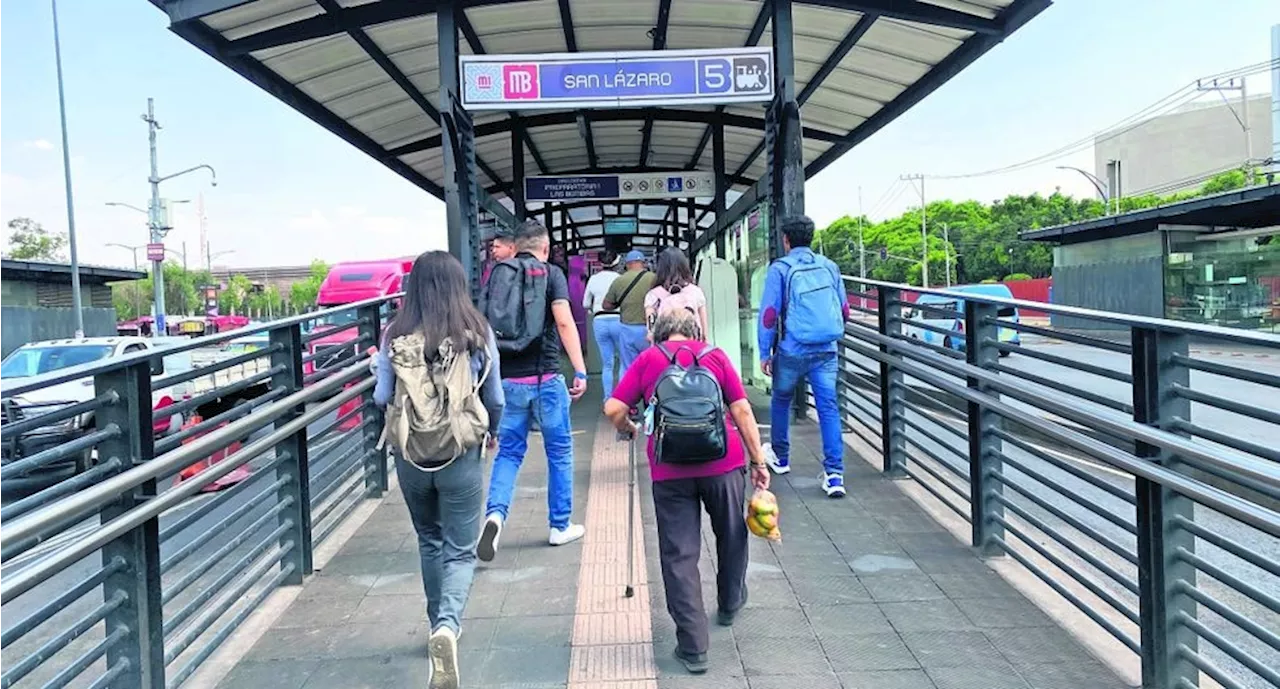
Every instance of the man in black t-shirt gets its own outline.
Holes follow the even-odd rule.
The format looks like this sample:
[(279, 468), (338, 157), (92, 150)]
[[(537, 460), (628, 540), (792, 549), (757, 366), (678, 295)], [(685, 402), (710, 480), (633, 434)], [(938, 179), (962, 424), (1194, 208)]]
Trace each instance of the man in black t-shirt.
[[(585, 533), (584, 525), (571, 523), (573, 487), (573, 443), (570, 425), (570, 401), (579, 399), (586, 391), (587, 375), (578, 332), (570, 307), (568, 286), (564, 272), (555, 265), (547, 264), (550, 246), (548, 231), (540, 223), (530, 220), (522, 224), (516, 238), (517, 256), (532, 257), (546, 264), (548, 318), (541, 339), (519, 353), (502, 352), (500, 364), (506, 403), (498, 434), (499, 447), (492, 469), (485, 520), (477, 553), (482, 561), (491, 561), (495, 555), (503, 526), (506, 520), (518, 472), (526, 454), (531, 422), (536, 418), (542, 431), (548, 464), (549, 543), (561, 545), (580, 539)], [(573, 382), (568, 388), (560, 370), (562, 345), (575, 371)]]

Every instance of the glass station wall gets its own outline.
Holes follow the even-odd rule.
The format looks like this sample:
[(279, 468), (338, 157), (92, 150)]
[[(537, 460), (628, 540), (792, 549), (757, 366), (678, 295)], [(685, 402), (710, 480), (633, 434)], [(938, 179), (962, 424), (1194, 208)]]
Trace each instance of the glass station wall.
[(765, 204), (759, 204), (728, 229), (726, 240), (727, 255), (737, 274), (738, 279), (741, 369), (745, 383), (764, 389), (768, 382), (760, 372), (756, 330), (768, 261), (768, 215)]
[(1261, 232), (1233, 232), (1217, 235), (1188, 232), (1168, 232), (1164, 272), (1165, 314), (1166, 318), (1231, 327), (1280, 332), (1280, 227)]

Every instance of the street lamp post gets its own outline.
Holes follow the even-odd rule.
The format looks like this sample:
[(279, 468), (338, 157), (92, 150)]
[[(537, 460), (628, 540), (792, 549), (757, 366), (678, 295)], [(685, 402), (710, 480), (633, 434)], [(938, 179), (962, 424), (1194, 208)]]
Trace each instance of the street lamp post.
[(68, 223), (68, 241), (70, 257), (73, 306), (76, 327), (75, 332), (76, 339), (84, 336), (84, 325), (81, 288), (77, 244), (68, 133), (59, 35), (57, 5), (56, 0), (51, 0), (56, 72), (60, 117), (66, 203)]
[(1056, 166), (1056, 169), (1075, 171), (1087, 178), (1093, 185), (1104, 202), (1104, 206), (1106, 207), (1109, 215), (1110, 207), (1110, 196), (1107, 187), (1109, 186), (1095, 175), (1083, 169), (1071, 166)]
[[(107, 243), (106, 246), (125, 249), (130, 251), (133, 259), (133, 268), (135, 272), (139, 270), (139, 264), (136, 252), (140, 249), (145, 249), (145, 245), (134, 246), (117, 243)], [(135, 318), (141, 317), (141, 292), (134, 288)]]

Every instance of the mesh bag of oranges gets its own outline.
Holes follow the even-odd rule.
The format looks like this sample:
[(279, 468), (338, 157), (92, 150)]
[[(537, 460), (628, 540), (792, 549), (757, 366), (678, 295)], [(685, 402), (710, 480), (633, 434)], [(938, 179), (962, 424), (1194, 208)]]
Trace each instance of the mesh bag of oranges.
[(778, 527), (779, 509), (775, 495), (770, 491), (758, 488), (752, 495), (748, 503), (745, 519), (748, 527), (752, 534), (770, 541), (781, 541), (781, 533)]

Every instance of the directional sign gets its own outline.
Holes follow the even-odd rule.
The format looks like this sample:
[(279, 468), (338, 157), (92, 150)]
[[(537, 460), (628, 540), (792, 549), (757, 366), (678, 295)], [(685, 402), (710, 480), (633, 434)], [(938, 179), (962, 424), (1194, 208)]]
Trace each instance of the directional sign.
[(460, 57), (464, 107), (471, 110), (503, 110), (560, 107), (617, 107), (767, 102), (773, 98), (772, 48), (754, 48), (515, 55), (469, 55)]
[(163, 243), (147, 243), (147, 260), (155, 262), (163, 262), (165, 259), (165, 248)]
[(655, 199), (709, 197), (714, 195), (714, 177), (712, 173), (702, 172), (677, 171), (663, 172), (560, 176), (531, 176), (525, 178), (525, 193), (527, 201)]

